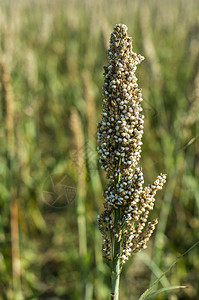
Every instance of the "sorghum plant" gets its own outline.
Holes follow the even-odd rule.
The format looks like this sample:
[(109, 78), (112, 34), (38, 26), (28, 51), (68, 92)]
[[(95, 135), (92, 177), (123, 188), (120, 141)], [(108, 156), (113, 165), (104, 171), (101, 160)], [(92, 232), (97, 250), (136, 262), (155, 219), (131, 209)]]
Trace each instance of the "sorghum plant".
[(104, 211), (98, 217), (99, 228), (103, 237), (103, 245), (102, 249), (104, 258), (111, 261), (112, 287), (111, 294), (111, 299), (118, 300), (119, 288), (119, 279), (123, 264), (127, 261), (130, 256), (145, 248), (148, 241), (154, 230), (158, 220), (148, 221), (149, 211), (153, 210), (155, 198), (157, 190), (161, 190), (166, 180), (165, 174), (160, 174), (153, 184), (143, 187), (144, 180), (142, 170), (138, 165), (141, 155), (141, 149), (144, 124), (144, 118), (141, 105), (142, 97), (141, 91), (138, 87), (137, 80), (135, 73), (138, 64), (145, 58), (132, 52), (132, 40), (127, 34), (127, 26), (119, 24), (114, 29), (110, 38), (110, 47), (108, 51), (108, 66), (104, 67), (104, 84), (103, 93), (104, 97), (102, 111), (102, 120), (98, 125), (98, 140), (99, 144), (98, 151), (100, 155), (100, 162), (107, 175), (108, 185), (104, 192), (105, 203), (104, 204)]

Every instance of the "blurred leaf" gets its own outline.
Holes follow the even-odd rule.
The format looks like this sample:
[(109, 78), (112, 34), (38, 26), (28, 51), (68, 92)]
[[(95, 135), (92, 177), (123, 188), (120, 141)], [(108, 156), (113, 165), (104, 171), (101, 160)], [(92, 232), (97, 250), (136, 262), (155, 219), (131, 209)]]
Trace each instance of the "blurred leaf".
[(31, 296), (24, 299), (25, 300), (30, 300), (35, 299), (45, 293), (43, 292), (39, 292)]

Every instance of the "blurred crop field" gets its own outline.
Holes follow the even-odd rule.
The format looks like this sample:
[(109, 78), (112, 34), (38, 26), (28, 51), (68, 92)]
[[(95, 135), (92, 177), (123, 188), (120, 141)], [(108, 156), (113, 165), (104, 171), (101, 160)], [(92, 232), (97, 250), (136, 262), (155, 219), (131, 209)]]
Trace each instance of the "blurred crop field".
[[(107, 183), (98, 163), (98, 155), (96, 151), (96, 124), (101, 118), (103, 67), (107, 62), (107, 52), (110, 34), (115, 24), (122, 23), (128, 25), (128, 33), (133, 39), (134, 51), (143, 55), (146, 59), (137, 70), (138, 82), (143, 91), (145, 123), (141, 163), (147, 185), (161, 172), (169, 174), (165, 189), (158, 194), (155, 209), (151, 217), (159, 217), (159, 224), (147, 249), (136, 255), (125, 265), (121, 282), (120, 300), (137, 300), (141, 294), (179, 256), (199, 240), (199, 1), (193, 0), (149, 0), (121, 1), (99, 0), (0, 0), (0, 7), (0, 277), (0, 300), (11, 300), (32, 299), (51, 300), (108, 300), (110, 291), (110, 273), (108, 265), (101, 258), (101, 239), (96, 220), (103, 207), (103, 189)], [(174, 285), (187, 285), (188, 289), (157, 295), (154, 300), (199, 299), (199, 247), (195, 247), (163, 278), (159, 287)]]

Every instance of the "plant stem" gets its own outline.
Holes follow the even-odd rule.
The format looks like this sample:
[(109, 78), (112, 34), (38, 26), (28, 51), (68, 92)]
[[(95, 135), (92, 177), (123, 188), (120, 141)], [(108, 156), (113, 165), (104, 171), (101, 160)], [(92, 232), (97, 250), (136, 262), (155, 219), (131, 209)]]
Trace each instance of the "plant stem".
[(119, 287), (120, 271), (120, 262), (118, 258), (113, 262), (112, 277), (112, 283), (111, 296), (111, 300), (118, 300), (119, 298)]
[[(119, 298), (119, 287), (120, 273), (121, 269), (119, 255), (120, 255), (121, 241), (120, 236), (118, 231), (117, 229), (118, 236), (119, 234), (118, 238), (115, 238), (114, 246), (114, 250), (112, 264), (112, 275), (111, 273), (112, 279), (111, 298), (111, 300), (118, 300)], [(115, 209), (115, 228), (119, 229), (118, 228), (118, 224), (120, 219), (120, 209)]]

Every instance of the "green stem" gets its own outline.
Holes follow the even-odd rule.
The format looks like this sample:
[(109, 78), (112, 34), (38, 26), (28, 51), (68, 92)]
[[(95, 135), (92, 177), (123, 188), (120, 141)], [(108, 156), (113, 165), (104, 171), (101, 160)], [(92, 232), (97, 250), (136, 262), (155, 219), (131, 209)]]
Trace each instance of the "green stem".
[[(117, 232), (119, 236), (116, 238), (115, 238), (112, 264), (112, 275), (111, 273), (112, 281), (111, 296), (111, 300), (118, 300), (119, 298), (119, 284), (121, 268), (119, 254), (120, 256), (121, 245), (121, 241), (119, 231), (118, 229)], [(115, 228), (119, 229), (118, 228), (118, 224), (120, 219), (120, 208), (116, 209), (115, 210)]]
[(114, 262), (113, 260), (112, 278), (112, 283), (111, 296), (111, 300), (118, 300), (119, 298), (119, 288), (120, 272), (120, 261), (117, 257), (117, 260), (116, 258)]

